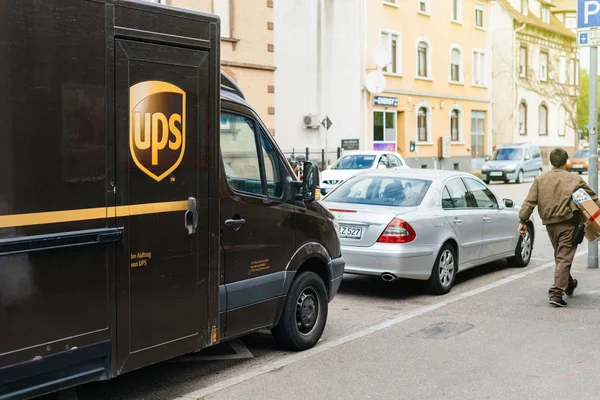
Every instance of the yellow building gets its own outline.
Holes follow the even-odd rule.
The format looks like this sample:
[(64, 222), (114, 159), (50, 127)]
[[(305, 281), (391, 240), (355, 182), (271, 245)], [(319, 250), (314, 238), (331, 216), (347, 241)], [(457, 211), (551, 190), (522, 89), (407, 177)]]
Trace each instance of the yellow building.
[(222, 70), (235, 79), (248, 101), (258, 113), (271, 132), (275, 134), (274, 81), (274, 43), (273, 0), (148, 0), (152, 2), (214, 14), (221, 16), (221, 62)]
[[(417, 0), (413, 1), (393, 0), (369, 0), (366, 12), (366, 49), (375, 49), (379, 43), (388, 51), (388, 64), (383, 69), (386, 80), (385, 90), (377, 95), (364, 90), (364, 99), (367, 104), (366, 129), (364, 140), (370, 148), (377, 150), (398, 150), (412, 167), (470, 170), (477, 169), (491, 150), (489, 122), (491, 117), (491, 50), (489, 28), (490, 15), (488, 0)], [(367, 51), (366, 75), (377, 69), (371, 52)], [(411, 150), (413, 141), (416, 148)]]

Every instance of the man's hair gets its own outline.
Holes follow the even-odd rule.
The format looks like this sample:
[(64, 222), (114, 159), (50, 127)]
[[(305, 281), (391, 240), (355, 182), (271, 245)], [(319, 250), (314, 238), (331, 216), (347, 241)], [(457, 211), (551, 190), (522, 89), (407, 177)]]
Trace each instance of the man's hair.
[(563, 166), (567, 163), (568, 158), (568, 154), (564, 149), (560, 148), (556, 148), (551, 152), (550, 157), (550, 162), (553, 167), (559, 168)]

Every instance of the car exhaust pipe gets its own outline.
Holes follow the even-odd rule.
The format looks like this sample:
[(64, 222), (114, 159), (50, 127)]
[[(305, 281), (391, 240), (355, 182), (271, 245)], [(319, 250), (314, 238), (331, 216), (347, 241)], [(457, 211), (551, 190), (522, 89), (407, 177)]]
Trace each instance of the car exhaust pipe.
[(390, 282), (398, 279), (396, 276), (390, 273), (383, 273), (381, 276), (382, 280), (386, 282)]

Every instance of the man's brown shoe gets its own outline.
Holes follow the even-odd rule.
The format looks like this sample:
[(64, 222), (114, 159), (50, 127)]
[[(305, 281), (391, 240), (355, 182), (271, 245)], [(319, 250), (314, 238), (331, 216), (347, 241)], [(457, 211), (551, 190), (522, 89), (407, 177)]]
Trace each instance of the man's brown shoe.
[(568, 296), (572, 296), (574, 292), (578, 285), (578, 281), (575, 279), (573, 279), (573, 283), (572, 287), (568, 287), (565, 293)]

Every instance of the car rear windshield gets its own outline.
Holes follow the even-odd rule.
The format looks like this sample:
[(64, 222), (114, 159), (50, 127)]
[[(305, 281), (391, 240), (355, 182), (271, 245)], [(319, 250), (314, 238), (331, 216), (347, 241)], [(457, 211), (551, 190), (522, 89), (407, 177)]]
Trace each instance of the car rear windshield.
[(408, 207), (414, 207), (420, 205), (427, 191), (431, 184), (430, 180), (396, 177), (378, 177), (370, 176), (362, 177), (358, 176), (348, 180), (326, 197), (325, 201), (333, 202), (372, 205)]
[(366, 169), (368, 169), (372, 167), (376, 157), (375, 155), (348, 155), (340, 159), (331, 169), (338, 170)]
[(506, 160), (514, 160), (512, 161), (521, 160), (522, 158), (522, 149), (518, 148), (501, 148), (503, 149), (498, 149), (494, 154), (493, 159), (501, 161)]
[(588, 157), (589, 155), (589, 150), (577, 150), (573, 155), (574, 158), (579, 158)]

